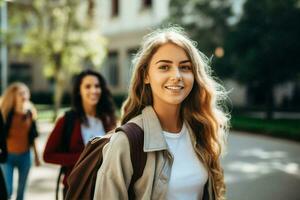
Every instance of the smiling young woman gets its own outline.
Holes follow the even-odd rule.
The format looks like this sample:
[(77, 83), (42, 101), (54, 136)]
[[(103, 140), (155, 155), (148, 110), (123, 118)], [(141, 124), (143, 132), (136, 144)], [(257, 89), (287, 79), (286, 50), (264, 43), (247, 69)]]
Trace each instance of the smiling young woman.
[[(184, 50), (180, 47), (172, 43), (166, 43), (159, 48), (153, 56), (149, 64), (148, 72), (146, 75), (144, 83), (150, 85), (153, 97), (153, 108), (159, 116), (162, 111), (161, 117), (165, 117), (164, 124), (161, 123), (163, 130), (174, 132), (179, 132), (182, 127), (182, 120), (180, 117), (180, 108), (183, 101), (188, 95), (192, 89), (194, 81), (194, 75), (192, 71), (192, 64)], [(173, 119), (177, 119), (177, 121), (173, 121)], [(164, 114), (168, 112), (168, 115)]]
[[(210, 68), (206, 62), (206, 57), (194, 46), (194, 42), (179, 28), (159, 29), (145, 36), (140, 49), (133, 60), (134, 69), (130, 85), (128, 97), (122, 108), (121, 123), (134, 122), (144, 130), (144, 150), (147, 154), (147, 159), (143, 174), (134, 184), (135, 199), (158, 199), (221, 200), (225, 198), (225, 187), (223, 173), (220, 163), (220, 157), (224, 147), (228, 123), (228, 116), (219, 106), (226, 97), (226, 91), (211, 77)], [(98, 172), (95, 190), (94, 199), (128, 199), (127, 191), (132, 177), (133, 171), (130, 155), (130, 149), (128, 139), (121, 130), (114, 135), (103, 151), (103, 162)]]

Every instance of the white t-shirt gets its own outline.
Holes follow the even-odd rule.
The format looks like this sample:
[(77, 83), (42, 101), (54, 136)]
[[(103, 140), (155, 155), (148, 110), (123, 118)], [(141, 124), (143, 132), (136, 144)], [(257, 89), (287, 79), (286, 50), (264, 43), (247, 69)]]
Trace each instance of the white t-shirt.
[(105, 130), (103, 126), (103, 124), (101, 120), (95, 117), (89, 116), (87, 116), (88, 124), (90, 126), (87, 126), (83, 124), (81, 124), (81, 130), (83, 141), (85, 145), (89, 142), (88, 141), (95, 137), (100, 137), (105, 135)]
[(198, 159), (196, 154), (193, 148), (188, 130), (184, 124), (182, 130), (178, 133), (172, 133), (164, 131), (163, 132), (170, 151), (174, 158), (171, 173), (168, 189), (167, 198), (169, 200), (195, 200), (202, 199), (203, 196), (204, 186), (208, 178), (208, 174), (202, 162)]

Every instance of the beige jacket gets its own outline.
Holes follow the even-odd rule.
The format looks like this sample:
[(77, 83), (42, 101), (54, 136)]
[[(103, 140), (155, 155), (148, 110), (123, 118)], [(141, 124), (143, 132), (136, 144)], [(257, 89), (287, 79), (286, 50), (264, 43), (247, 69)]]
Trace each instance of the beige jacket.
[[(173, 159), (168, 150), (167, 144), (163, 135), (160, 123), (152, 107), (148, 106), (141, 112), (143, 113), (130, 121), (139, 125), (144, 131), (144, 151), (147, 152), (147, 159), (144, 171), (142, 177), (135, 182), (134, 189), (137, 200), (165, 200), (166, 198), (167, 191)], [(98, 170), (94, 196), (94, 200), (114, 200), (128, 200), (127, 190), (129, 186), (133, 172), (130, 155), (130, 146), (126, 135), (122, 132), (118, 132), (111, 137), (111, 141), (103, 148), (103, 163), (100, 169)], [(203, 200), (214, 200), (214, 193), (211, 175), (208, 170), (209, 177), (207, 185), (205, 188)], [(191, 135), (191, 140), (195, 150), (200, 160), (201, 160), (201, 155), (200, 151), (196, 149), (196, 139), (193, 133)], [(190, 134), (192, 132), (189, 126), (187, 125)]]

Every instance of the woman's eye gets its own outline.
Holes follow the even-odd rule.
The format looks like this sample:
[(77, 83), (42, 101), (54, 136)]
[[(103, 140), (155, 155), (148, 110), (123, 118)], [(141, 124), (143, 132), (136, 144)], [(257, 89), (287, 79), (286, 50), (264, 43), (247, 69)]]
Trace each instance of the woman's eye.
[(100, 88), (100, 86), (101, 85), (97, 84), (96, 83), (95, 88), (99, 89), (97, 88)]
[(184, 71), (190, 71), (191, 70), (191, 66), (187, 65), (182, 65), (184, 66), (180, 66), (179, 68)]
[(86, 85), (85, 87), (86, 89), (90, 89), (91, 87), (91, 85)]
[(169, 68), (169, 66), (165, 65), (159, 66), (159, 69), (162, 70), (168, 70)]

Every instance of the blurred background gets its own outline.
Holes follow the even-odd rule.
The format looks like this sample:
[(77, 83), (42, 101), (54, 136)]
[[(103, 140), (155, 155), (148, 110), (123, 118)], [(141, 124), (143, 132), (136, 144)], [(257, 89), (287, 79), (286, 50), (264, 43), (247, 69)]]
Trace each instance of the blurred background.
[[(118, 0), (1, 0), (1, 92), (12, 82), (21, 81), (28, 85), (32, 94), (31, 99), (37, 105), (39, 113), (39, 129), (41, 133), (39, 145), (42, 153), (45, 141), (52, 128), (57, 115), (70, 105), (70, 91), (74, 75), (83, 69), (92, 68), (102, 73), (106, 78), (113, 93), (116, 104), (120, 107), (127, 94), (127, 90), (131, 75), (131, 60), (145, 34), (158, 27), (165, 27), (171, 24), (182, 26), (196, 43), (198, 48), (209, 58), (214, 74), (229, 92), (230, 101), (227, 106), (232, 116), (231, 124), (232, 128), (228, 140), (228, 152), (224, 159), (225, 177), (228, 189), (227, 197), (234, 200), (261, 199), (284, 200), (300, 199), (300, 70), (300, 0)], [(41, 167), (32, 170), (26, 199), (54, 199), (55, 176), (58, 172), (56, 166), (45, 164)]]

